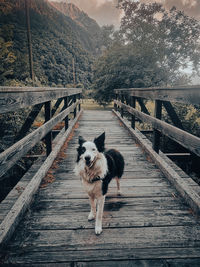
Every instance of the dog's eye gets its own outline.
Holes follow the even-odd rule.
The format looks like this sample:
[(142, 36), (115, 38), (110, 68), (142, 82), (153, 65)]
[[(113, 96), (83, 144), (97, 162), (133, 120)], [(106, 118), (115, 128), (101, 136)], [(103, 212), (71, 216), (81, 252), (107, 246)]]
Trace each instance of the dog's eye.
[(83, 154), (86, 150), (86, 148), (84, 147), (82, 147), (81, 151)]
[(93, 147), (92, 151), (96, 151), (95, 147), (94, 149)]

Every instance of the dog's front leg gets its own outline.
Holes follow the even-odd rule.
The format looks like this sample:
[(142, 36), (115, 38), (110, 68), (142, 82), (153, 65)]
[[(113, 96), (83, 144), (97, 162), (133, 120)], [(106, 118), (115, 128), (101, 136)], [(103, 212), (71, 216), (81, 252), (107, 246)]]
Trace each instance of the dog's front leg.
[(96, 215), (96, 202), (94, 198), (90, 197), (89, 196), (90, 202), (91, 210), (88, 216), (88, 221), (90, 221), (94, 219)]
[(97, 213), (95, 225), (95, 232), (97, 235), (101, 234), (102, 230), (102, 221), (103, 213), (105, 198), (105, 196), (103, 196), (97, 199)]

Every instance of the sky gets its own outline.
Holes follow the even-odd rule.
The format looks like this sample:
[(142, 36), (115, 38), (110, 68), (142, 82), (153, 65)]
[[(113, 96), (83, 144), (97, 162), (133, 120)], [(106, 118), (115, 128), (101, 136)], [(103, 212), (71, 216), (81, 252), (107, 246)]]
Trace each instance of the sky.
[[(73, 3), (76, 5), (82, 10), (88, 14), (88, 15), (96, 20), (100, 26), (113, 24), (117, 27), (119, 27), (120, 21), (122, 14), (120, 10), (116, 9), (116, 7), (118, 0), (50, 0), (53, 1), (65, 1), (69, 3)], [(172, 6), (176, 6), (178, 10), (179, 9), (185, 12), (187, 15), (192, 16), (199, 20), (200, 20), (200, 0), (138, 0), (145, 3), (154, 2), (158, 2), (163, 4), (166, 8), (166, 9), (170, 9)]]

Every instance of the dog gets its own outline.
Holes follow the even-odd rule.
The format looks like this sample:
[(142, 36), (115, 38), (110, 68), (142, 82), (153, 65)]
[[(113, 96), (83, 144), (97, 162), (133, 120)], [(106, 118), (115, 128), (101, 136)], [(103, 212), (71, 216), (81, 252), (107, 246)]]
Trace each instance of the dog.
[(88, 218), (89, 222), (90, 221), (96, 218), (95, 225), (95, 231), (96, 235), (101, 234), (102, 230), (102, 219), (105, 200), (105, 197), (108, 190), (108, 186), (112, 179), (115, 178), (117, 185), (117, 190), (118, 194), (121, 194), (120, 187), (120, 180), (119, 180), (122, 176), (124, 169), (124, 159), (120, 152), (114, 149), (105, 150), (104, 146), (105, 142), (105, 132), (99, 136), (100, 137), (95, 138), (93, 142), (87, 141), (81, 136), (79, 136), (79, 146), (77, 149), (78, 154), (76, 164), (74, 169), (76, 176), (80, 177), (82, 181), (83, 186), (85, 190), (88, 194), (90, 201), (91, 209)]

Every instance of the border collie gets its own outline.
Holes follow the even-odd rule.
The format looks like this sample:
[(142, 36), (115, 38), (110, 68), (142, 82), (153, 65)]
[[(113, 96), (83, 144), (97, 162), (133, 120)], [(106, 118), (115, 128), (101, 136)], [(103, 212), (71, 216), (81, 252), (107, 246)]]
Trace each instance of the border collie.
[(120, 179), (123, 173), (124, 169), (124, 158), (116, 149), (104, 150), (105, 136), (105, 132), (91, 142), (84, 140), (82, 136), (79, 136), (79, 146), (76, 151), (78, 152), (76, 165), (74, 170), (76, 175), (80, 177), (82, 181), (84, 188), (88, 194), (90, 200), (91, 210), (88, 217), (89, 221), (96, 218), (95, 225), (95, 232), (98, 236), (102, 231), (102, 220), (105, 198), (108, 188), (110, 181), (114, 178), (116, 179), (118, 194), (120, 194)]

